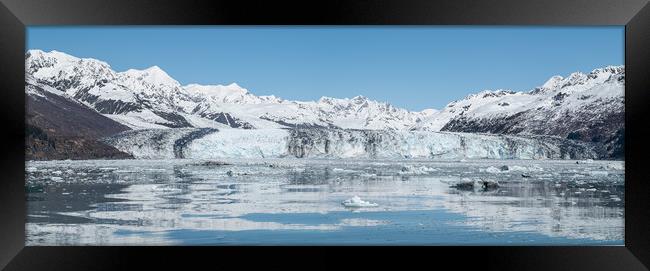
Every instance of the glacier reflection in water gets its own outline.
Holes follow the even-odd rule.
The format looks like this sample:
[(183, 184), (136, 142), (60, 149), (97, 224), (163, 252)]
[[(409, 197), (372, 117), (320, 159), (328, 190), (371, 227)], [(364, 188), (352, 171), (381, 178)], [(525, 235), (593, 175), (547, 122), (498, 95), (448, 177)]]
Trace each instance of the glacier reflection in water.
[[(27, 245), (177, 245), (266, 244), (419, 244), (442, 245), (573, 245), (577, 244), (622, 245), (624, 229), (624, 164), (619, 161), (552, 161), (508, 160), (433, 161), (280, 159), (215, 161), (173, 159), (165, 160), (52, 161), (26, 163), (26, 190), (28, 202)], [(379, 205), (375, 207), (347, 208), (340, 203), (354, 196)], [(500, 187), (493, 189), (461, 186), (454, 188), (454, 184), (497, 180)]]

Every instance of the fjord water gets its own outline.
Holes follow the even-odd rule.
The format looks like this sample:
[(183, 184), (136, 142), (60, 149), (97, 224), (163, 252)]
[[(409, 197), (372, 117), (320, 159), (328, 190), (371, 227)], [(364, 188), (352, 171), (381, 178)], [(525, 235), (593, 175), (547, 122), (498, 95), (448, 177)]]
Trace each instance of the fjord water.
[[(409, 160), (228, 159), (216, 161), (179, 159), (155, 160), (30, 161), (26, 163), (26, 191), (28, 210), (26, 229), (27, 245), (233, 245), (241, 244), (264, 245), (344, 245), (349, 244), (394, 245), (624, 245), (624, 164), (620, 161), (482, 160), (439, 161)], [(372, 204), (364, 207), (346, 207), (341, 203), (355, 196)], [(498, 182), (498, 188), (481, 188), (480, 182)], [(454, 186), (459, 183), (475, 184), (479, 185)]]

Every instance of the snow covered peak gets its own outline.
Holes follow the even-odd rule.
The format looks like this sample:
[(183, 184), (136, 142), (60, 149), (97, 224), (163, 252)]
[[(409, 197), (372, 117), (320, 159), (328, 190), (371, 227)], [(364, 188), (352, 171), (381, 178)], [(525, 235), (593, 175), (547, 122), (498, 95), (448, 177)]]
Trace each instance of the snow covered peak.
[(595, 69), (587, 74), (580, 72), (575, 72), (566, 78), (562, 80), (560, 84), (553, 90), (572, 93), (584, 91), (593, 87), (604, 84), (609, 81), (623, 83), (625, 75), (624, 66), (606, 66), (606, 67)]
[(164, 73), (164, 72), (159, 66), (156, 65), (152, 66), (144, 70), (152, 73), (160, 73), (160, 72)]
[(332, 104), (335, 99), (335, 98), (324, 96), (322, 96), (318, 101), (318, 103), (321, 103)]
[(257, 104), (270, 101), (277, 101), (277, 98), (268, 96), (259, 97), (252, 94), (246, 89), (235, 83), (232, 83), (228, 85), (208, 85), (190, 84), (183, 87), (184, 90), (191, 95), (198, 98), (207, 97), (218, 103), (254, 104)]
[(437, 110), (438, 109), (425, 109), (419, 112), (421, 113), (421, 114), (426, 117), (431, 116), (441, 111)]
[(500, 89), (498, 90), (484, 90), (477, 93), (468, 95), (465, 99), (469, 100), (476, 99), (482, 99), (489, 98), (502, 97), (502, 96), (515, 93), (515, 92), (511, 90), (506, 90)]
[(28, 50), (26, 54), (26, 60), (33, 61), (46, 60), (50, 60), (55, 63), (61, 61), (71, 62), (78, 61), (79, 58), (69, 55), (65, 53), (54, 50), (47, 52), (43, 51), (39, 49)]
[(625, 73), (624, 66), (607, 66), (605, 67), (595, 69), (587, 74), (582, 72), (574, 72), (565, 78), (561, 76), (553, 76), (541, 86), (530, 91), (530, 94), (539, 94), (561, 92), (579, 92), (604, 83), (609, 80), (623, 82)]
[(153, 66), (143, 70), (130, 69), (124, 72), (120, 73), (127, 81), (135, 80), (153, 86), (170, 86), (177, 87), (181, 85), (158, 66)]
[(610, 65), (605, 67), (595, 69), (589, 74), (613, 74), (617, 75), (624, 74), (625, 72), (625, 68), (623, 65), (613, 66), (615, 65)]
[(575, 73), (571, 73), (565, 80), (565, 84), (562, 87), (569, 85), (574, 85), (584, 83), (588, 78), (587, 79), (587, 74), (585, 74), (581, 72), (573, 72)]
[(236, 94), (243, 95), (249, 92), (234, 83), (229, 85), (210, 85), (190, 84), (183, 87), (186, 91), (194, 93), (199, 94), (214, 96), (226, 96), (232, 94)]
[(29, 50), (26, 54), (25, 58), (26, 72), (32, 75), (37, 81), (48, 82), (49, 85), (67, 93), (74, 94), (77, 90), (93, 86), (99, 82), (107, 82), (115, 79), (116, 74), (106, 62), (90, 58), (80, 58), (56, 51), (45, 52), (41, 50)]
[[(441, 111), (423, 119), (415, 129), (438, 131), (453, 121), (457, 126), (488, 122), (495, 119), (507, 120), (513, 116), (518, 116), (526, 112), (531, 112), (531, 118), (544, 118), (548, 121), (552, 116), (559, 118), (580, 110), (598, 113), (594, 110), (615, 111), (622, 104), (624, 93), (624, 66), (608, 66), (603, 68), (596, 69), (589, 73), (575, 72), (566, 77), (554, 76), (549, 79), (541, 86), (530, 91), (518, 92), (507, 90), (491, 91), (487, 90), (472, 94), (463, 99), (450, 103)], [(607, 103), (608, 107), (585, 109), (598, 103)]]
[(246, 93), (248, 93), (248, 90), (238, 85), (238, 84), (234, 82), (226, 86), (227, 87), (233, 89), (239, 89)]
[(74, 65), (81, 67), (87, 68), (88, 66), (93, 67), (99, 67), (107, 69), (111, 69), (108, 63), (92, 58), (80, 58), (61, 52), (54, 50), (47, 52), (38, 49), (28, 50), (25, 56), (25, 58), (28, 70), (32, 67), (31, 72), (35, 72), (42, 68), (48, 68), (57, 67), (60, 69), (65, 66)]
[(553, 76), (548, 80), (540, 87), (543, 89), (556, 89), (560, 87), (564, 79), (562, 76), (556, 75), (557, 76)]

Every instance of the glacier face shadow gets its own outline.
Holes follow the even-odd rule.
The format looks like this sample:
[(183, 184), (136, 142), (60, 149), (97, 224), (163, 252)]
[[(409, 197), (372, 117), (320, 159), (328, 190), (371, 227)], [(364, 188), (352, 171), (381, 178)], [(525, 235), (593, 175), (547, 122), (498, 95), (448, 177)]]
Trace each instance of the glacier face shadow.
[[(448, 161), (364, 159), (349, 160), (284, 158), (274, 159), (231, 158), (218, 160), (196, 159), (74, 161), (39, 161), (26, 163), (28, 214), (26, 229), (27, 245), (147, 245), (300, 244), (416, 244), (439, 245), (622, 245), (624, 230), (624, 163), (619, 161), (527, 160), (452, 160)], [(356, 196), (371, 205), (348, 206), (341, 203)], [(499, 183), (496, 187), (462, 186), (458, 184), (478, 184), (482, 182)]]

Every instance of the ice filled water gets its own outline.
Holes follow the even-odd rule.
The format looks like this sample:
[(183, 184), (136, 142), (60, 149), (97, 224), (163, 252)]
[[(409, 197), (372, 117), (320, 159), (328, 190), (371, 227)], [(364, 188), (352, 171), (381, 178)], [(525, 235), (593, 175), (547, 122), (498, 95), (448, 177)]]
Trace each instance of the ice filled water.
[(449, 161), (395, 160), (285, 159), (243, 159), (195, 160), (185, 159), (147, 160), (34, 161), (26, 162), (26, 191), (28, 210), (26, 229), (26, 245), (320, 245), (364, 245), (624, 245), (624, 163), (620, 161), (530, 160), (463, 160)]

